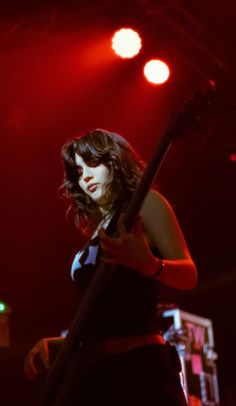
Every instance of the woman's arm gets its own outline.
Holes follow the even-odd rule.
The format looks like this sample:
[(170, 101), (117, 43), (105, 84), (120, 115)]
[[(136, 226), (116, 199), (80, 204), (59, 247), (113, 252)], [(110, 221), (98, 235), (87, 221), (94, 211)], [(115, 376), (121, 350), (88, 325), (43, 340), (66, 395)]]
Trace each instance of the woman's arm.
[[(148, 195), (141, 211), (144, 229), (148, 235), (153, 245), (156, 246), (163, 261), (163, 271), (155, 277), (162, 282), (174, 288), (187, 289), (191, 289), (196, 285), (197, 279), (197, 271), (188, 249), (186, 242), (173, 210), (167, 200), (159, 193), (152, 190)], [(159, 259), (153, 257), (153, 267), (157, 272), (160, 265)]]
[[(119, 238), (114, 238), (108, 237), (102, 228), (99, 232), (100, 241), (104, 254), (102, 258), (105, 262), (114, 264), (119, 263), (130, 267), (146, 275), (172, 287), (182, 289), (190, 289), (194, 287), (197, 281), (197, 270), (191, 257), (186, 243), (175, 215), (171, 207), (165, 198), (159, 193), (152, 190), (149, 193), (144, 203), (141, 213), (142, 225), (140, 219), (137, 220), (132, 230), (127, 232), (124, 225), (122, 215), (118, 224)], [(154, 257), (149, 246), (155, 246), (158, 250), (162, 259)], [(158, 274), (158, 271), (162, 265), (162, 272)]]

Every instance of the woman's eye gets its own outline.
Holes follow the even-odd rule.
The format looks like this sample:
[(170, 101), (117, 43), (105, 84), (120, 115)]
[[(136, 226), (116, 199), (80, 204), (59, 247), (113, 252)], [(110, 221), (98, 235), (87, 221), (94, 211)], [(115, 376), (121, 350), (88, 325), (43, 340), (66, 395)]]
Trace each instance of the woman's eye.
[(95, 167), (99, 165), (99, 162), (96, 160), (88, 160), (90, 161), (86, 162), (89, 167)]

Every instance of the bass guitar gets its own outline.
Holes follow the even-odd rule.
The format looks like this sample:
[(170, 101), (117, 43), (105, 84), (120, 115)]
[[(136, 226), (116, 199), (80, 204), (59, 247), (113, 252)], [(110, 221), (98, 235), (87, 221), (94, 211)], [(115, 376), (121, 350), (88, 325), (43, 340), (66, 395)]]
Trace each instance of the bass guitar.
[[(86, 348), (86, 334), (93, 312), (99, 299), (108, 285), (114, 271), (116, 267), (101, 262), (94, 274), (83, 296), (78, 310), (66, 337), (58, 353), (46, 380), (43, 392), (43, 406), (65, 406), (69, 405), (68, 400), (73, 392), (73, 388), (82, 382), (91, 366), (91, 348)], [(154, 150), (152, 157), (149, 161), (137, 189), (125, 210), (124, 221), (127, 230), (131, 229), (135, 219), (139, 212), (146, 196), (160, 168), (164, 158), (172, 144), (172, 141), (177, 137), (183, 134), (202, 110), (207, 110), (209, 105), (209, 101), (214, 92), (214, 83), (209, 82), (204, 91), (195, 91), (193, 95), (184, 105), (180, 112), (175, 114), (167, 128), (161, 136)], [(116, 213), (107, 228), (106, 232), (111, 236), (116, 236), (116, 225), (120, 213)]]

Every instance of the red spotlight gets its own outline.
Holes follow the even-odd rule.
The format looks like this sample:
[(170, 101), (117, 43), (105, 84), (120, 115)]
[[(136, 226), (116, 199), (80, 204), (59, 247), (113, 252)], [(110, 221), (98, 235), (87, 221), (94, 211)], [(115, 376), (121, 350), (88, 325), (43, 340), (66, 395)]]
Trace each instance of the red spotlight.
[(116, 31), (112, 38), (112, 48), (116, 54), (122, 58), (131, 58), (137, 55), (139, 52), (141, 48), (142, 44), (141, 38), (137, 32), (130, 28), (123, 28), (117, 31)]
[(232, 162), (236, 162), (236, 153), (231, 153), (230, 157), (230, 161)]
[(170, 73), (169, 67), (168, 67), (166, 63), (158, 59), (152, 59), (145, 64), (144, 69), (144, 75), (148, 81), (154, 84), (159, 85), (157, 84), (162, 84), (168, 80)]

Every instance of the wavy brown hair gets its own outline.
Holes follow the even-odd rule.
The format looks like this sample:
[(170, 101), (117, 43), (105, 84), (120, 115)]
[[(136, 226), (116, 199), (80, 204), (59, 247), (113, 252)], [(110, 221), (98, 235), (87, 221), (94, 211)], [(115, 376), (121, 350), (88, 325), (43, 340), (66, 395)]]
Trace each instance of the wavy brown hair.
[(61, 187), (65, 196), (70, 199), (71, 203), (69, 209), (74, 208), (75, 214), (75, 221), (81, 230), (87, 231), (102, 219), (102, 215), (98, 205), (79, 187), (79, 175), (75, 160), (75, 153), (81, 156), (87, 165), (95, 166), (102, 163), (109, 169), (112, 175), (112, 179), (105, 189), (106, 211), (112, 214), (130, 199), (140, 180), (144, 168), (144, 164), (131, 146), (124, 138), (117, 134), (104, 130), (97, 129), (97, 130), (90, 131), (81, 137), (77, 137), (65, 143), (62, 148), (62, 154), (64, 165), (64, 180)]

